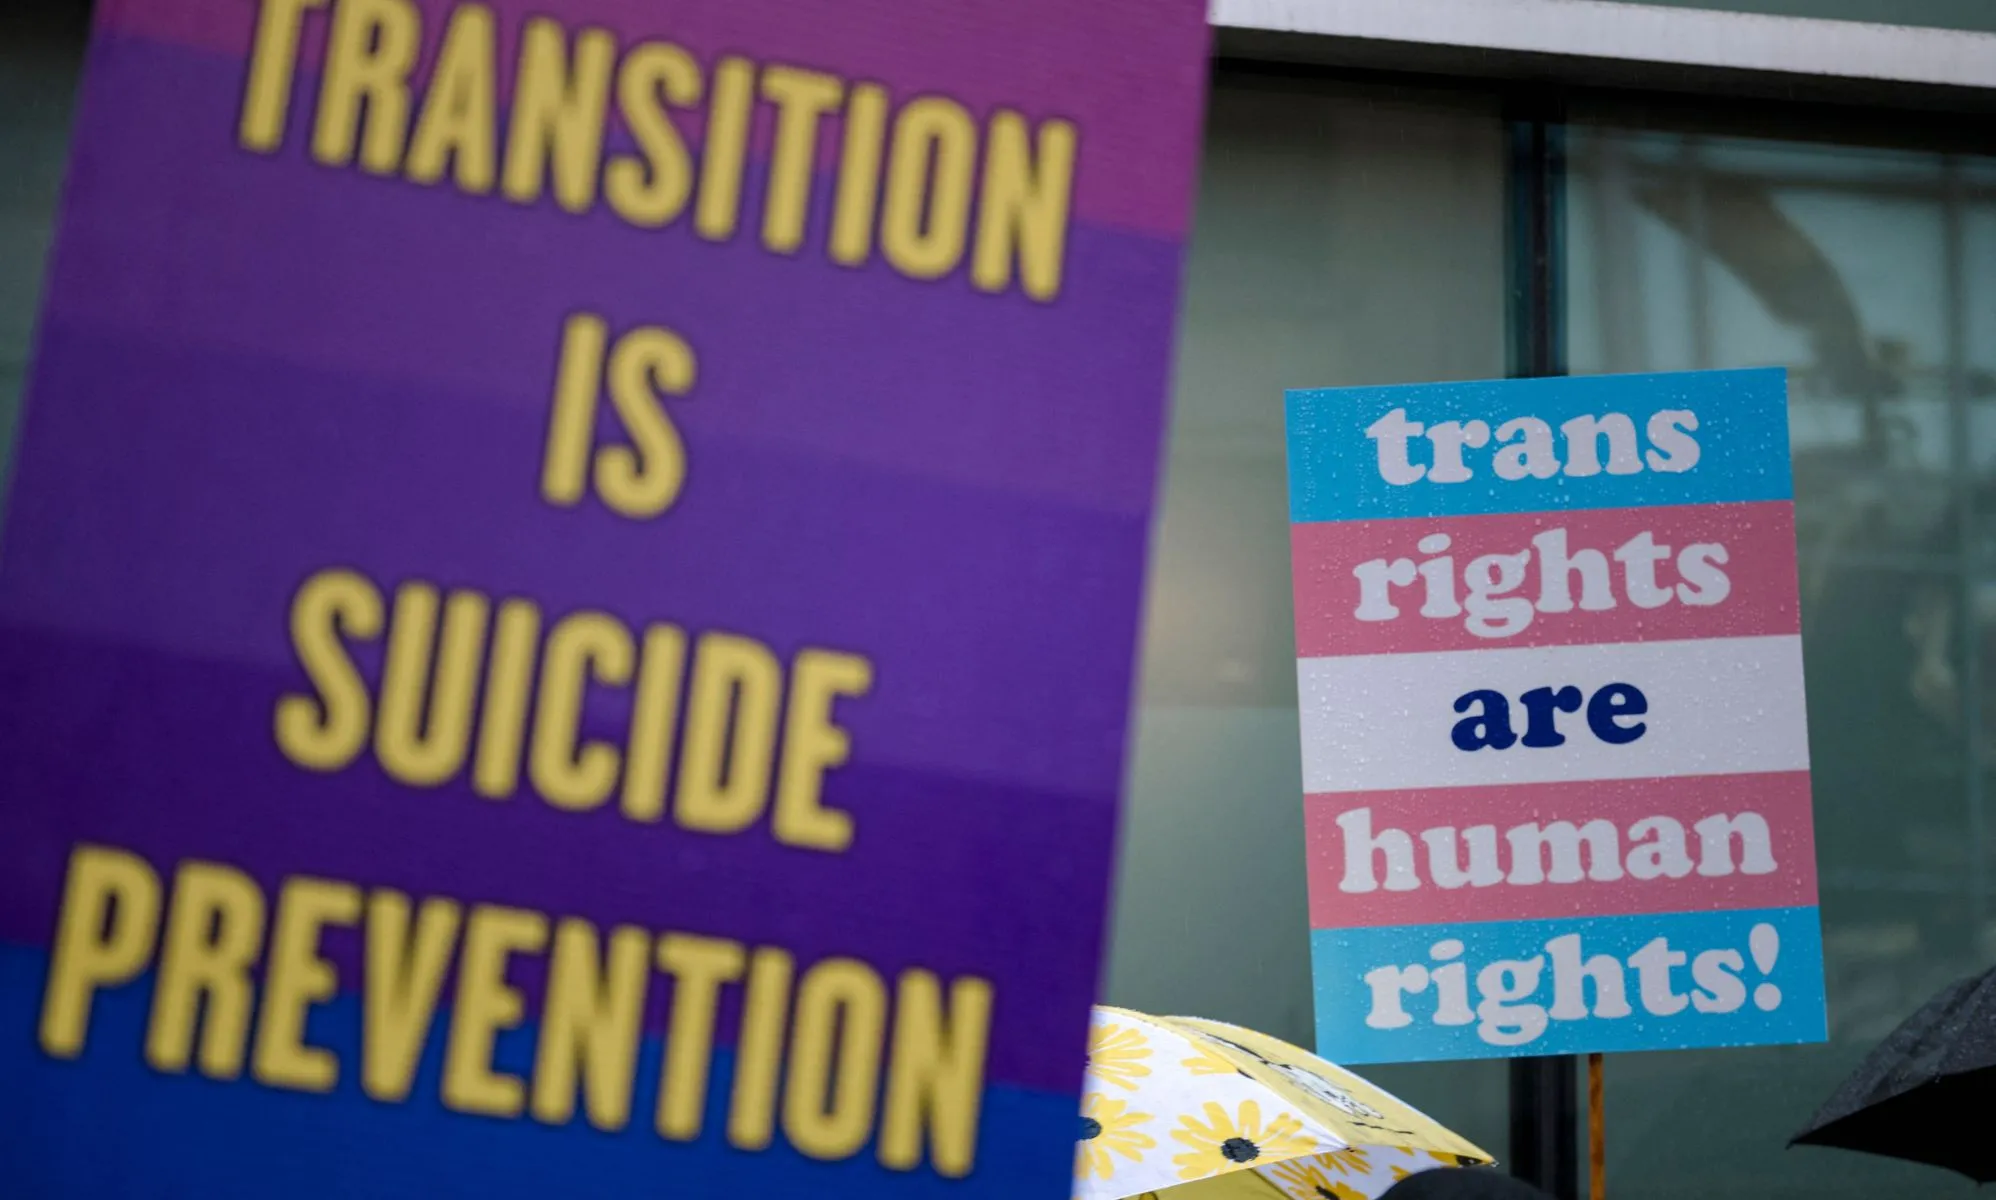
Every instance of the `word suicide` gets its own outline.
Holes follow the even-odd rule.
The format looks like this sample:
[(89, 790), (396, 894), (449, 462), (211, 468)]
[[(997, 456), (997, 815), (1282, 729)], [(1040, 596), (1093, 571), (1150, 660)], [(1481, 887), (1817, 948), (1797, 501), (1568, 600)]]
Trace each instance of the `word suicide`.
[(1825, 1026), (1783, 373), (1756, 370), (1289, 392), (1287, 414), (1298, 671), (1319, 1048), (1333, 1060), (1363, 1062), (1802, 1042), (1823, 1038)]

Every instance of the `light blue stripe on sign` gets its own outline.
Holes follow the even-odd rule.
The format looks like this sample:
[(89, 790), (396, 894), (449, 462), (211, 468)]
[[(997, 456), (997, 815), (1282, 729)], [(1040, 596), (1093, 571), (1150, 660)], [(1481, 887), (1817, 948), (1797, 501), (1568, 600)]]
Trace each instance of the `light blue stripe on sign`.
[(1812, 907), (1480, 923), (1316, 930), (1312, 935), (1319, 1053), (1334, 1062), (1363, 1063), (1801, 1043), (1825, 1040), (1826, 1017), (1819, 915)]
[(1784, 369), (1765, 369), (1490, 381), (1402, 386), (1288, 391), (1286, 398), (1291, 521), (1307, 522), (1792, 499)]

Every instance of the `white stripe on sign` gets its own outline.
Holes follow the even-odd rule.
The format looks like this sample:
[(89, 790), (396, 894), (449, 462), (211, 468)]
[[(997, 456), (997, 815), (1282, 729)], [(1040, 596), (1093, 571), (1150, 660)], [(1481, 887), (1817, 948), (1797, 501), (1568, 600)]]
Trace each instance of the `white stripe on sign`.
[(1304, 659), (1297, 663), (1305, 791), (1313, 793), (1806, 770), (1808, 759), (1800, 637), (1789, 635)]

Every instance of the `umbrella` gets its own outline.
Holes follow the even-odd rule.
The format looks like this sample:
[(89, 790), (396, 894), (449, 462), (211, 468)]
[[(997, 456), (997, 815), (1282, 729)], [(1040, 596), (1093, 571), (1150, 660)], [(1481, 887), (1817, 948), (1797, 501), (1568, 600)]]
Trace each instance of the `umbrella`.
[(1265, 1034), (1217, 1022), (1155, 1016), (1100, 1006), (1094, 1012), (1076, 1168), (1075, 1200), (1116, 1200), (1169, 1190), (1168, 1200), (1375, 1200), (1401, 1179), (1429, 1169), (1490, 1162), (1484, 1151), (1356, 1075)]
[(1384, 1195), (1380, 1200), (1551, 1200), (1547, 1192), (1488, 1168), (1463, 1168), (1423, 1172), (1397, 1184)]
[(1989, 1136), (1988, 1115), (1996, 1106), (1996, 969), (1956, 983), (1938, 993), (1875, 1048), (1791, 1143), (1834, 1146), (1931, 1164), (1955, 1170), (1981, 1183), (1996, 1180), (1996, 1140)]

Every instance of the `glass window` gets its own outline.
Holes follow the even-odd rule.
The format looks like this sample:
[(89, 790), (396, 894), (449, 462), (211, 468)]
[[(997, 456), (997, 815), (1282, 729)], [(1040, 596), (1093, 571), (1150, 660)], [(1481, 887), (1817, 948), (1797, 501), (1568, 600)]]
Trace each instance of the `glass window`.
[[(1162, 505), (1154, 536), (1142, 683), (1111, 950), (1109, 1000), (1144, 1010), (1196, 1014), (1256, 1027), (1306, 1046), (1313, 1044), (1282, 399), (1284, 388), (1501, 376), (1505, 363), (1505, 134), (1495, 101), (1413, 90), (1332, 88), (1270, 76), (1222, 74), (1212, 95), (1198, 210), (1191, 244)], [(1447, 1117), (1473, 1141), (1503, 1153), (1507, 1070), (1501, 1062), (1367, 1070), (1385, 1086)]]
[(1996, 7), (1983, 0), (1627, 0), (1662, 6), (1728, 10), (1755, 14), (1905, 24), (1967, 30), (1996, 31)]
[(1761, 1197), (1774, 1189), (1823, 1197), (1954, 1195), (1968, 1185), (1931, 1168), (1784, 1144), (1874, 1043), (1941, 986), (1990, 962), (1996, 931), (1989, 921), (1988, 753), (1996, 721), (1987, 675), (1996, 620), (1996, 408), (1996, 163), (1933, 153), (1803, 143), (1581, 123), (1568, 134), (1568, 347), (1575, 373), (1776, 365), (1789, 368), (1805, 657), (1832, 1042), (1824, 1047), (1624, 1056), (1609, 1062), (1611, 1172), (1619, 1196)]
[(24, 4), (0, 16), (0, 485), (5, 481), (61, 178), (87, 14), (84, 4)]

